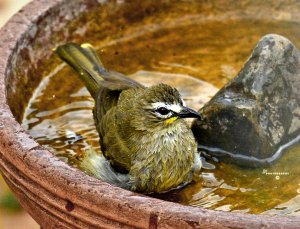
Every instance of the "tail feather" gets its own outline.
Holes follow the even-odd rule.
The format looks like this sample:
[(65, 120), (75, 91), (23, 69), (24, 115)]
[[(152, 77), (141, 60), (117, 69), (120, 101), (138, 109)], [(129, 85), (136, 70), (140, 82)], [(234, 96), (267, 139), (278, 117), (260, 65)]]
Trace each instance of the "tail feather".
[(101, 75), (101, 72), (105, 73), (106, 72), (100, 59), (95, 51), (90, 44), (84, 44), (80, 45), (73, 43), (69, 43), (59, 46), (55, 51), (59, 57), (67, 63), (77, 72), (78, 72), (81, 79), (93, 97), (95, 98), (95, 96), (100, 87), (101, 83), (104, 79)]
[(80, 45), (80, 46), (89, 59), (98, 66), (103, 68), (104, 70), (104, 66), (97, 53), (92, 45), (88, 43), (84, 43)]
[(58, 56), (72, 67), (76, 71), (94, 99), (96, 99), (97, 93), (101, 87), (107, 88), (109, 90), (115, 90), (120, 91), (131, 88), (144, 88), (144, 86), (120, 73), (106, 70), (103, 65), (93, 46), (87, 43), (80, 45), (73, 43), (68, 43), (57, 47), (55, 51)]
[(81, 163), (81, 168), (89, 174), (103, 181), (122, 188), (130, 190), (133, 186), (132, 181), (129, 174), (121, 174), (116, 172), (111, 166), (109, 162), (103, 155), (99, 154), (97, 154), (94, 150), (90, 149), (90, 150), (86, 152), (86, 156), (85, 157)]

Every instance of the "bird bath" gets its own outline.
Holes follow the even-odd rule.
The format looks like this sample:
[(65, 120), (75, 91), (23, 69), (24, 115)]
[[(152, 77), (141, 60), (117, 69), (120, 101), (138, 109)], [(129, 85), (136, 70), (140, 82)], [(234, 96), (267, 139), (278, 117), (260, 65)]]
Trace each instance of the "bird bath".
[[(230, 227), (250, 228), (268, 226), (272, 228), (281, 227), (297, 227), (300, 222), (299, 216), (285, 216), (255, 215), (243, 213), (225, 212), (183, 205), (145, 196), (117, 188), (89, 176), (64, 162), (30, 136), (19, 123), (22, 119), (29, 100), (38, 94), (36, 89), (41, 82), (47, 85), (46, 75), (51, 72), (55, 75), (64, 67), (54, 69), (60, 62), (55, 58), (51, 57), (53, 48), (62, 43), (69, 41), (97, 43), (105, 63), (109, 68), (130, 74), (143, 69), (154, 70), (159, 64), (160, 70), (169, 73), (188, 74), (208, 81), (217, 87), (221, 87), (236, 74), (250, 53), (254, 45), (263, 34), (280, 32), (296, 42), (299, 32), (298, 25), (300, 9), (296, 2), (290, 1), (263, 2), (257, 1), (216, 1), (196, 4), (193, 8), (189, 6), (190, 2), (171, 4), (167, 1), (147, 1), (132, 3), (120, 1), (116, 2), (78, 0), (74, 1), (59, 0), (48, 2), (35, 0), (15, 16), (10, 21), (0, 32), (0, 154), (0, 169), (5, 179), (23, 206), (43, 228), (102, 227), (111, 228), (120, 227), (159, 228)], [(207, 48), (199, 49), (176, 42), (176, 47), (172, 47), (172, 42), (163, 40), (166, 33), (176, 41), (186, 34), (196, 34), (195, 30), (184, 29), (187, 22), (199, 26), (205, 22), (206, 26), (201, 36), (195, 36), (200, 45)], [(147, 45), (148, 52), (143, 55), (144, 59), (139, 55), (140, 45)], [(58, 99), (48, 96), (47, 104), (55, 103)], [(181, 30), (171, 34), (170, 29), (180, 25)], [(190, 55), (195, 55), (199, 58), (188, 59), (185, 55), (186, 51)], [(145, 34), (156, 36), (153, 44)], [(148, 58), (154, 53), (163, 60)], [(241, 31), (248, 31), (251, 36), (246, 38)], [(178, 17), (177, 4), (180, 4), (181, 17)], [(128, 44), (121, 51), (118, 43)], [(162, 44), (168, 44), (168, 49), (161, 50)], [(163, 11), (169, 12), (166, 17), (160, 17)], [(206, 34), (220, 39), (207, 39)], [(61, 87), (52, 89), (59, 94)], [(198, 66), (193, 60), (200, 61)], [(96, 18), (94, 13), (96, 9), (98, 13)], [(41, 84), (38, 90), (44, 90)], [(86, 96), (78, 94), (76, 98)], [(173, 62), (182, 64), (169, 64)], [(31, 124), (27, 122), (24, 127)], [(164, 30), (160, 29), (163, 24)]]

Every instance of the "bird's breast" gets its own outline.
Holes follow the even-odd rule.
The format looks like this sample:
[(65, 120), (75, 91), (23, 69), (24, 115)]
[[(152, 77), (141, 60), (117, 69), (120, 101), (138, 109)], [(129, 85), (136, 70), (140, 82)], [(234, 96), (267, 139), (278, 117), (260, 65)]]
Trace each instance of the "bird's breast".
[(170, 128), (163, 131), (152, 134), (146, 135), (140, 138), (141, 143), (138, 151), (136, 154), (131, 167), (130, 174), (138, 180), (139, 185), (139, 189), (147, 191), (153, 191), (158, 192), (165, 191), (178, 186), (185, 182), (189, 182), (191, 173), (194, 163), (194, 159), (197, 148), (192, 132), (184, 126), (179, 126), (176, 128)]

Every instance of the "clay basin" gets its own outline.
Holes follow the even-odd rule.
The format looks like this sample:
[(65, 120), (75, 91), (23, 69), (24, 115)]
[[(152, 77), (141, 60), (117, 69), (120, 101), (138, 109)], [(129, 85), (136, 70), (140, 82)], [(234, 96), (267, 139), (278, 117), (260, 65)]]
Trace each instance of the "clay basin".
[[(60, 160), (50, 152), (36, 142), (19, 124), (25, 107), (29, 100), (34, 90), (41, 81), (42, 74), (37, 71), (38, 66), (51, 55), (53, 48), (60, 44), (69, 40), (83, 42), (89, 34), (85, 27), (92, 22), (79, 20), (78, 24), (71, 24), (83, 14), (102, 4), (105, 10), (103, 14), (119, 14), (123, 11), (123, 16), (131, 23), (147, 19), (147, 15), (156, 10), (160, 3), (162, 8), (168, 7), (169, 1), (137, 1), (131, 4), (124, 1), (111, 2), (91, 0), (75, 0), (71, 1), (63, 0), (48, 1), (34, 0), (10, 20), (0, 33), (0, 168), (2, 174), (22, 205), (37, 222), (44, 228), (192, 228), (259, 228), (263, 227), (274, 228), (295, 228), (300, 226), (300, 218), (296, 216), (274, 216), (224, 212), (186, 206), (153, 198), (118, 188), (91, 177)], [(300, 9), (297, 1), (205, 1), (202, 5), (203, 14), (202, 19), (209, 18), (215, 14), (222, 20), (227, 17), (234, 18), (240, 13), (245, 17), (254, 17), (293, 22), (299, 21)], [(103, 33), (98, 35), (98, 39), (105, 39), (109, 34)]]

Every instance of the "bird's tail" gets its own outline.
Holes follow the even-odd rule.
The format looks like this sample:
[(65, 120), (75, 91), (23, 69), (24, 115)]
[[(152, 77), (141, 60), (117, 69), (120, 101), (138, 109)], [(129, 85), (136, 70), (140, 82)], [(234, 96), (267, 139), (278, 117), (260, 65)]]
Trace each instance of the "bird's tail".
[(93, 97), (95, 98), (96, 93), (99, 89), (102, 81), (102, 83), (104, 79), (101, 73), (105, 73), (106, 71), (99, 57), (94, 49), (91, 45), (87, 43), (80, 45), (73, 43), (68, 43), (57, 47), (55, 50), (59, 57), (67, 63), (77, 72), (78, 72), (81, 79)]
[(91, 150), (86, 151), (86, 154), (83, 160), (80, 165), (82, 169), (90, 175), (91, 175), (103, 181), (122, 188), (130, 190), (132, 186), (130, 176), (127, 174), (121, 174), (116, 172), (111, 166), (109, 162), (102, 154), (97, 154), (93, 149), (89, 149)]

